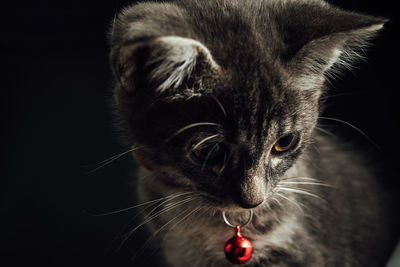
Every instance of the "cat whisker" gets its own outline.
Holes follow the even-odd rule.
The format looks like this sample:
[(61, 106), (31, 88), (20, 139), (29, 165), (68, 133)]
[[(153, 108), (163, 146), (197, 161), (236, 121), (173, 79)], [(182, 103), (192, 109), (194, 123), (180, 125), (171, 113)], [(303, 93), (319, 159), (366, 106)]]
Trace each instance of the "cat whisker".
[(225, 150), (224, 154), (224, 158), (223, 163), (219, 171), (218, 172), (217, 178), (219, 178), (213, 181), (213, 184), (217, 182), (219, 181), (217, 180), (221, 177), (222, 173), (226, 167), (228, 161), (229, 161), (231, 154), (229, 153)]
[(284, 206), (283, 205), (275, 196), (271, 198), (273, 199), (272, 200), (276, 202), (277, 202), (277, 203), (279, 206), (280, 207)]
[(276, 195), (286, 200), (294, 205), (300, 210), (304, 217), (305, 213), (304, 210), (301, 205), (301, 204), (294, 200), (278, 192), (275, 192)]
[(118, 12), (117, 8), (118, 8), (116, 4), (115, 9), (115, 10), (112, 23), (111, 36), (115, 35), (114, 34), (115, 25), (117, 16), (117, 12)]
[(210, 140), (219, 136), (219, 134), (215, 134), (215, 135), (210, 136), (203, 139), (194, 145), (192, 149), (195, 150), (202, 144), (209, 140)]
[(110, 161), (108, 160), (113, 160), (115, 158), (121, 157), (121, 156), (126, 154), (127, 153), (131, 151), (131, 149), (128, 150), (123, 152), (110, 157), (95, 164), (96, 165), (100, 165), (104, 163)]
[(350, 123), (340, 119), (329, 117), (321, 117), (320, 115), (319, 119), (323, 119), (328, 120), (339, 122), (348, 126), (352, 128), (358, 132), (364, 137), (374, 146), (378, 149), (380, 149), (380, 148), (376, 143), (371, 140), (367, 134), (366, 134), (361, 130), (357, 127)]
[(351, 91), (353, 92), (349, 92), (334, 94), (329, 94), (323, 95), (320, 99), (322, 100), (334, 98), (338, 97), (347, 96), (361, 95), (363, 93), (360, 91)]
[[(123, 240), (121, 245), (126, 242), (127, 239), (138, 229), (144, 225), (148, 223), (156, 218), (161, 215), (169, 211), (193, 200), (199, 198), (190, 196), (182, 200), (172, 204), (167, 207), (164, 207), (164, 208), (148, 217), (146, 215), (146, 219), (143, 222), (138, 225), (133, 229), (127, 233), (121, 236), (122, 237), (124, 237), (124, 240)], [(149, 213), (149, 216), (154, 210), (153, 208), (152, 212)]]
[(174, 194), (170, 197), (166, 198), (166, 200), (165, 200), (161, 203), (152, 209), (148, 214), (149, 215), (151, 214), (160, 207), (165, 204), (165, 208), (167, 208), (177, 203), (167, 203), (170, 201), (178, 197), (184, 196), (186, 197), (185, 199), (189, 198), (193, 196), (197, 196), (199, 194), (195, 191), (190, 191), (192, 192), (187, 192), (178, 194)]
[(226, 150), (224, 154), (224, 159), (223, 164), (220, 170), (219, 171), (219, 175), (221, 175), (224, 170), (225, 169), (228, 162), (231, 156), (231, 153), (228, 154), (228, 153)]
[[(270, 201), (266, 201), (266, 205), (268, 206), (268, 211), (267, 209), (266, 213), (261, 212), (261, 213), (260, 217), (267, 216), (265, 215), (272, 217), (274, 220), (280, 223), (281, 223), (281, 221), (277, 215), (275, 210), (272, 209), (271, 206), (274, 203), (270, 203)], [(279, 201), (275, 195), (273, 195), (270, 199), (275, 202), (277, 203), (279, 209), (282, 210), (282, 206), (283, 207), (285, 206)], [(255, 214), (257, 214), (256, 212)]]
[[(188, 213), (187, 211), (190, 209), (186, 209), (183, 211), (178, 215), (173, 218), (166, 223), (153, 233), (144, 244), (142, 247), (141, 252), (142, 253), (144, 252), (156, 236), (158, 234), (165, 228), (174, 221), (180, 216), (186, 212), (187, 212), (186, 215), (185, 215), (175, 223), (168, 229), (163, 238), (165, 240), (171, 230), (175, 228), (180, 224), (186, 219), (190, 216), (194, 214), (203, 208), (201, 205), (200, 207), (198, 207), (193, 210), (190, 210)], [(134, 259), (136, 257), (135, 255)]]
[(295, 180), (299, 179), (303, 180), (312, 181), (319, 182), (324, 180), (308, 177), (300, 176), (296, 176), (294, 177), (289, 177), (281, 179), (280, 180), (280, 181)]
[(279, 182), (278, 185), (283, 184), (292, 185), (290, 184), (297, 185), (314, 185), (318, 186), (333, 187), (333, 186), (328, 184), (322, 183), (306, 182), (288, 182), (282, 181), (284, 182)]
[(327, 202), (326, 200), (315, 194), (307, 191), (296, 188), (291, 188), (280, 186), (279, 185), (277, 186), (278, 190), (281, 190), (296, 193), (313, 197), (322, 201)]
[(169, 220), (160, 227), (159, 229), (152, 233), (152, 234), (144, 243), (141, 247), (141, 250), (135, 254), (132, 258), (133, 260), (139, 255), (145, 251), (149, 245), (159, 232), (160, 232), (171, 223), (175, 220), (182, 214), (188, 210), (189, 209), (186, 209), (183, 211), (178, 215)]
[(166, 233), (164, 237), (164, 238), (167, 237), (170, 232), (180, 224), (184, 222), (185, 219), (189, 218), (189, 216), (193, 215), (199, 211), (203, 208), (205, 207), (201, 206), (199, 207), (198, 207), (194, 209), (188, 213), (182, 218), (171, 227)]
[(312, 143), (312, 145), (317, 153), (321, 155), (322, 155), (322, 152), (318, 146), (314, 143)]
[(90, 213), (85, 211), (88, 215), (96, 217), (107, 216), (120, 213), (134, 209), (139, 207), (149, 205), (150, 207), (152, 203), (153, 204), (161, 201), (163, 200), (157, 199), (155, 200), (153, 200), (136, 205), (132, 206), (122, 209), (110, 212), (97, 214)]
[(185, 126), (181, 128), (175, 132), (168, 138), (164, 141), (164, 143), (168, 143), (169, 141), (183, 132), (187, 130), (195, 127), (204, 126), (219, 126), (219, 124), (218, 123), (208, 122), (196, 122), (198, 123), (193, 123)]
[(90, 213), (85, 211), (88, 215), (96, 217), (106, 216), (120, 213), (131, 210), (136, 208), (141, 207), (148, 205), (151, 206), (151, 204), (154, 204), (161, 201), (166, 200), (168, 201), (174, 198), (191, 193), (193, 192), (186, 192), (184, 193), (179, 193), (181, 194), (176, 193), (169, 196), (151, 200), (146, 202), (135, 205), (122, 209), (105, 213), (96, 214)]
[(133, 255), (131, 259), (133, 261), (145, 251), (153, 240), (158, 233), (160, 231), (167, 225), (176, 219), (179, 216), (175, 216), (166, 223), (159, 229), (150, 236), (143, 244), (140, 248), (140, 250)]
[(89, 174), (90, 174), (98, 170), (111, 163), (125, 155), (136, 150), (140, 148), (141, 147), (136, 147), (132, 148), (119, 154), (113, 156), (109, 158), (98, 163), (101, 165), (92, 170), (86, 173)]
[[(121, 247), (131, 235), (138, 229), (145, 224), (146, 224), (157, 217), (171, 210), (196, 199), (198, 199), (198, 197), (194, 197), (192, 198), (185, 199), (168, 207), (167, 207), (155, 214), (148, 218), (148, 220), (147, 220), (136, 227), (128, 233), (122, 242)], [(179, 214), (170, 220), (154, 233), (152, 235), (149, 240), (152, 240), (157, 234), (159, 232), (169, 224), (181, 215)], [(181, 213), (181, 214), (185, 212), (187, 209)]]
[[(180, 193), (180, 192), (172, 194), (166, 197), (160, 198), (160, 200), (163, 201), (156, 206), (149, 212), (148, 211), (149, 216), (151, 214), (161, 206), (178, 197), (185, 196), (192, 194), (197, 193), (194, 191), (190, 192), (188, 192)], [(114, 241), (118, 239), (119, 238), (124, 238), (115, 250), (115, 252), (119, 250), (124, 244), (131, 235), (129, 232), (125, 234), (119, 234), (116, 238), (115, 236)], [(134, 216), (123, 228), (121, 231), (122, 233), (134, 220), (134, 219), (143, 214), (148, 209), (152, 206), (150, 204), (149, 206), (145, 208)], [(152, 204), (155, 205), (156, 203)]]
[(324, 129), (317, 126), (315, 126), (315, 129), (325, 134), (334, 138), (336, 138), (338, 137), (329, 131)]
[(218, 143), (214, 145), (210, 150), (207, 155), (202, 165), (200, 172), (200, 177), (201, 177), (204, 170), (207, 162), (209, 158), (212, 154), (213, 153), (215, 148), (217, 148), (219, 144)]
[(271, 207), (269, 202), (266, 202), (266, 206), (267, 205), (269, 210), (271, 210)]
[(121, 242), (115, 251), (117, 251), (122, 248), (122, 247), (127, 241), (136, 231), (137, 230), (152, 220), (170, 210), (178, 206), (182, 205), (187, 202), (179, 203), (180, 205), (173, 206), (168, 208), (165, 208), (149, 217), (148, 218), (148, 219), (136, 226), (136, 227), (125, 234), (119, 236), (119, 238), (123, 238)]
[(217, 97), (213, 96), (212, 98), (214, 99), (219, 106), (225, 116), (226, 117), (227, 117), (227, 113), (225, 109), (222, 104)]

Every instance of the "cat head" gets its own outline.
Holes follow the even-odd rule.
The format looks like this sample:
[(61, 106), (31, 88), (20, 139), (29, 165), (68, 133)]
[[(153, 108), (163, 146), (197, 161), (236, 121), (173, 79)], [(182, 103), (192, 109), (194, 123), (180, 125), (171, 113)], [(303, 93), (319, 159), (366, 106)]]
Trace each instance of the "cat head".
[(367, 42), (385, 23), (383, 19), (340, 10), (320, 1), (178, 1), (160, 4), (152, 3), (138, 4), (122, 11), (110, 34), (112, 69), (116, 79), (115, 94), (116, 114), (125, 134), (125, 140), (129, 145), (140, 147), (140, 153), (152, 168), (167, 174), (167, 179), (160, 178), (166, 187), (176, 187), (179, 191), (189, 188), (201, 191), (206, 198), (216, 205), (249, 208), (257, 206), (266, 199), (279, 179), (295, 162), (311, 141), (319, 110), (319, 99), (324, 90), (324, 82), (343, 67), (348, 67), (358, 57), (358, 49), (365, 46)]

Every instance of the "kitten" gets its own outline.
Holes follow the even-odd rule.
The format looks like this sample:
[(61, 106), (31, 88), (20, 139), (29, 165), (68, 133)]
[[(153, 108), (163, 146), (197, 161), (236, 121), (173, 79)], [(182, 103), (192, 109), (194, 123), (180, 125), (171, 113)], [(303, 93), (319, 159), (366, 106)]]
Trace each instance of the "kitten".
[(138, 176), (138, 196), (141, 202), (155, 200), (144, 218), (152, 234), (159, 238), (166, 264), (170, 266), (232, 266), (224, 254), (224, 245), (235, 233), (221, 219), (224, 210), (233, 224), (242, 224), (249, 218), (250, 209), (254, 214), (250, 224), (242, 228), (242, 232), (254, 245), (253, 255), (247, 266), (383, 266), (388, 254), (387, 228), (373, 171), (366, 166), (362, 156), (315, 131), (320, 109), (320, 97), (324, 94), (326, 80), (342, 67), (348, 68), (357, 57), (357, 53), (384, 25), (385, 19), (344, 11), (318, 0), (177, 0), (159, 3), (153, 2), (135, 4), (123, 10), (116, 19), (110, 35), (112, 69), (116, 79), (114, 95), (117, 120), (124, 133), (124, 140), (130, 146), (141, 167)]

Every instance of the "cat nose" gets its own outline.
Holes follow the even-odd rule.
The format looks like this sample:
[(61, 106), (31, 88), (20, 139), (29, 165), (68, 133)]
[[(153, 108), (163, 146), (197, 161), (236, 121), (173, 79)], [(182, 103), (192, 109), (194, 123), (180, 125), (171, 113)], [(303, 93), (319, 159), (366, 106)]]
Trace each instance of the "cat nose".
[(242, 202), (238, 203), (242, 208), (249, 209), (254, 208), (260, 205), (265, 201), (263, 200), (262, 200), (257, 203)]
[(257, 176), (252, 176), (245, 179), (238, 183), (233, 184), (232, 198), (236, 204), (243, 208), (249, 209), (257, 207), (263, 203), (266, 196), (266, 180), (261, 177)]
[(260, 195), (254, 195), (242, 192), (242, 194), (241, 194), (237, 192), (233, 195), (233, 199), (236, 204), (243, 208), (248, 209), (254, 208), (260, 205), (264, 202), (264, 196)]

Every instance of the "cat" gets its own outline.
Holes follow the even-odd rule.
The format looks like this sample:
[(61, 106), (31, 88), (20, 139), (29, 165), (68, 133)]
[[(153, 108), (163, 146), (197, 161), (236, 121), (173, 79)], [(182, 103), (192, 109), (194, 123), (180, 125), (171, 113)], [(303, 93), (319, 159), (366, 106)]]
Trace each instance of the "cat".
[(254, 251), (246, 266), (383, 266), (389, 254), (388, 226), (375, 172), (356, 150), (325, 135), (318, 134), (317, 122), (322, 108), (321, 97), (326, 93), (327, 81), (358, 60), (359, 53), (385, 24), (386, 19), (342, 10), (321, 0), (178, 0), (172, 1), (135, 3), (121, 11), (110, 29), (110, 62), (115, 81), (114, 96), (116, 120), (123, 133), (123, 139), (140, 165), (137, 176), (137, 192), (140, 202), (148, 205), (143, 221), (161, 246), (164, 264), (170, 266), (231, 266), (224, 253), (224, 245), (235, 233), (222, 219), (224, 212), (230, 223), (242, 225), (253, 216), (249, 224), (241, 229), (243, 235), (253, 243)]

